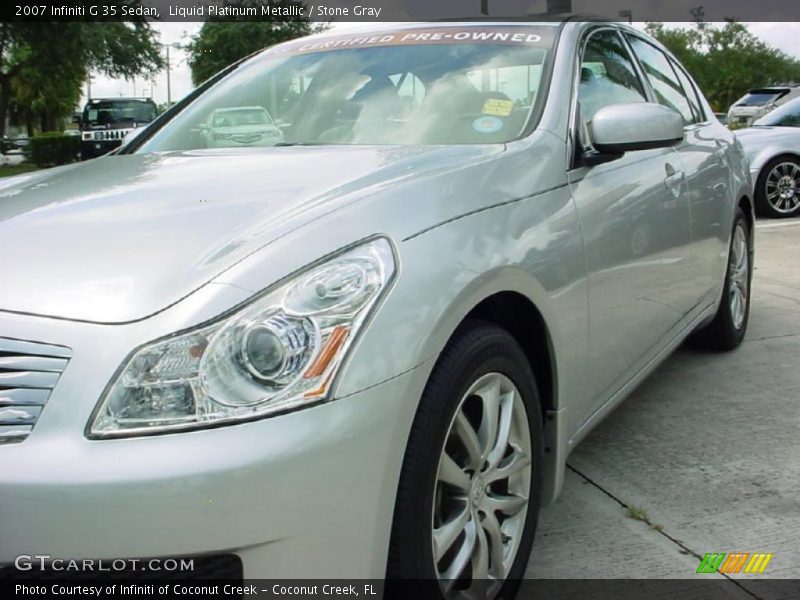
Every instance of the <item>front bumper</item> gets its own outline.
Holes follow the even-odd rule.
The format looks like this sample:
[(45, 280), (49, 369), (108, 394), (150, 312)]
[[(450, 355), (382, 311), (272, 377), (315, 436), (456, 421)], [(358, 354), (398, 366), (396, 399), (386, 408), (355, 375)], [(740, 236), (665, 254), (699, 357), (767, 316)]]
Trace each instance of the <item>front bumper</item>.
[(80, 150), (81, 160), (87, 160), (105, 155), (121, 145), (121, 140), (81, 140)]
[[(18, 555), (49, 555), (55, 558), (83, 558), (104, 559), (232, 553), (241, 558), (245, 578), (300, 577), (378, 578), (384, 575), (395, 494), (407, 438), (428, 368), (422, 366), (363, 391), (329, 403), (277, 417), (215, 429), (131, 439), (92, 441), (77, 433), (43, 425), (22, 443), (0, 447), (0, 494), (3, 503), (0, 524), (0, 564), (13, 562)], [(69, 402), (63, 397), (51, 399), (42, 416), (68, 409)], [(61, 382), (76, 396), (81, 391), (68, 380)], [(88, 414), (66, 420), (84, 421)], [(75, 405), (90, 404), (76, 399)]]
[(728, 126), (736, 125), (734, 126), (745, 127), (750, 126), (752, 122), (770, 112), (770, 109), (759, 107), (754, 108), (735, 108), (730, 110), (728, 114)]

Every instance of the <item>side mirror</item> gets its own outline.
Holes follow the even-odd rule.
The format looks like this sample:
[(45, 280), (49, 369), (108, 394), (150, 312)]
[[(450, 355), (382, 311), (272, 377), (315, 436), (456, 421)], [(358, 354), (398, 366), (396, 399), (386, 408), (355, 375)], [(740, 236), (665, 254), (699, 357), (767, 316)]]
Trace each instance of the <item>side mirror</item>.
[(74, 124), (78, 124), (78, 126), (81, 122), (81, 117), (76, 115), (75, 114), (72, 118), (72, 123)]
[(588, 125), (593, 146), (600, 155), (610, 155), (618, 157), (627, 152), (668, 147), (678, 144), (683, 138), (684, 119), (676, 112), (662, 105), (642, 102), (611, 105), (598, 110)]

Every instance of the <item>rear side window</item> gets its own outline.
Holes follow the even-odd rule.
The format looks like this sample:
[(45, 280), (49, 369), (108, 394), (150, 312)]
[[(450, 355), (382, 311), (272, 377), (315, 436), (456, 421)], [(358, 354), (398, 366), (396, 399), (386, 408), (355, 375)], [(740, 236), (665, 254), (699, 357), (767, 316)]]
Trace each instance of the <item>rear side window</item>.
[(697, 89), (692, 83), (688, 76), (681, 66), (674, 61), (670, 61), (680, 81), (695, 117), (694, 122), (702, 122), (706, 120), (705, 116)]
[(588, 123), (599, 109), (614, 104), (637, 102), (646, 102), (646, 96), (641, 82), (636, 73), (632, 59), (616, 32), (609, 30), (602, 30), (591, 35), (586, 44), (582, 58), (578, 91), (581, 119)]
[(639, 59), (647, 77), (660, 103), (676, 111), (683, 117), (684, 123), (689, 124), (696, 121), (689, 101), (686, 96), (676, 73), (665, 54), (649, 43), (637, 37), (631, 36), (629, 40), (634, 52)]

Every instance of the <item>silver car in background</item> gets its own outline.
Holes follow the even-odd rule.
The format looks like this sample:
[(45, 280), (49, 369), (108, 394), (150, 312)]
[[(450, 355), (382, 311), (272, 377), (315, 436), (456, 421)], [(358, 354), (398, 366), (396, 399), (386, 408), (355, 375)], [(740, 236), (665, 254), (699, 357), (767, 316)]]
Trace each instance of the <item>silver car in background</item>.
[[(232, 561), (244, 577), (413, 578), (440, 595), (513, 596), (529, 558), (539, 507), (558, 497), (570, 451), (686, 338), (718, 351), (740, 344), (748, 322), (753, 244), (751, 183), (742, 151), (675, 58), (642, 32), (621, 24), (568, 21), (561, 23), (460, 23), (381, 26), (373, 32), (326, 34), (278, 45), (231, 68), (110, 157), (9, 179), (0, 186), (0, 410), (0, 564), (24, 552), (82, 558), (185, 557)], [(200, 127), (216, 110), (231, 106), (267, 106), (285, 135), (279, 146), (208, 148)]]
[(788, 102), (800, 97), (800, 87), (796, 84), (788, 84), (749, 89), (746, 94), (731, 105), (728, 112), (727, 125), (734, 127), (742, 127), (749, 126), (755, 121)]
[(275, 123), (267, 110), (260, 106), (237, 106), (216, 109), (212, 112), (207, 121), (201, 128), (205, 136), (206, 148), (249, 146), (268, 146), (280, 143), (283, 139), (281, 131)]
[(762, 215), (773, 217), (790, 217), (800, 215), (800, 98), (789, 102), (758, 120), (749, 128), (736, 131), (736, 135), (742, 146), (749, 161), (752, 180), (754, 185), (755, 210)]

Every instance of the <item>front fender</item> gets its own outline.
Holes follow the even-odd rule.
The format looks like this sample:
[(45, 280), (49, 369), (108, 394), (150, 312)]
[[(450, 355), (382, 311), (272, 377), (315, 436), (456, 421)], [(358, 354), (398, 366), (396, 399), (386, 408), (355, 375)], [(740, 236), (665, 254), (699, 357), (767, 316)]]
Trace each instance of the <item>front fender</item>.
[(398, 450), (402, 451), (430, 370), (461, 321), (482, 301), (500, 292), (514, 292), (527, 298), (540, 312), (548, 332), (554, 371), (553, 409), (548, 414), (545, 443), (552, 451), (546, 456), (544, 502), (552, 500), (560, 490), (571, 424), (568, 417), (585, 412), (590, 395), (585, 366), (588, 356), (588, 302), (583, 245), (574, 206), (567, 186), (463, 217), (398, 243), (398, 273), (394, 286), (362, 334), (341, 373), (335, 395), (342, 398), (424, 364), (423, 375), (405, 398), (387, 398), (386, 402), (403, 402), (403, 422), (397, 424)]

